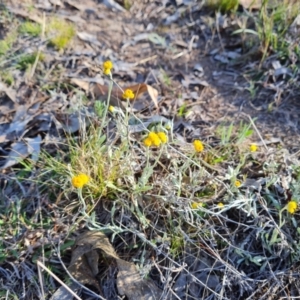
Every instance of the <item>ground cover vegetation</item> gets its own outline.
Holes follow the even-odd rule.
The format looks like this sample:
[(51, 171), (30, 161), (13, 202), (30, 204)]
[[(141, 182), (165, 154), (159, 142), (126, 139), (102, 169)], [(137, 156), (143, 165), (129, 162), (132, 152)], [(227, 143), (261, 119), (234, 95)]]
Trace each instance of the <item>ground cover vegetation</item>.
[[(1, 6), (0, 79), (0, 299), (132, 299), (295, 299), (299, 297), (300, 257), (299, 223), (300, 169), (297, 130), (290, 136), (288, 130), (282, 134), (295, 142), (287, 144), (277, 136), (270, 137), (264, 130), (264, 125), (256, 115), (232, 113), (232, 118), (222, 119), (218, 115), (223, 108), (212, 102), (214, 117), (205, 112), (207, 101), (217, 94), (199, 66), (187, 67), (197, 46), (196, 33), (205, 37), (201, 42), (204, 60), (210, 52), (210, 64), (219, 65), (212, 77), (219, 72), (232, 75), (239, 70), (239, 86), (227, 84), (222, 93), (230, 96), (237, 90), (242, 91), (252, 109), (263, 96), (262, 106), (268, 115), (280, 120), (276, 110), (299, 93), (299, 28), (300, 4), (296, 1), (258, 1), (210, 0), (185, 4), (167, 0), (163, 3), (136, 1), (89, 2), (87, 6), (69, 1), (45, 4), (32, 1), (28, 4), (10, 2)], [(143, 25), (149, 32), (144, 46), (137, 45), (145, 36), (132, 34), (139, 23), (125, 29), (126, 22), (140, 20), (144, 14), (150, 15)], [(118, 24), (130, 38), (114, 46), (122, 35), (112, 24)], [(104, 35), (93, 29), (97, 22), (112, 32)], [(182, 33), (182, 40), (172, 37), (173, 31)], [(183, 63), (176, 60), (187, 55), (189, 60)], [(90, 32), (82, 30), (87, 21)], [(163, 21), (154, 17), (163, 12)], [(199, 103), (205, 108), (198, 114)], [(178, 90), (178, 77), (183, 88)], [(179, 25), (171, 29), (172, 21)]]

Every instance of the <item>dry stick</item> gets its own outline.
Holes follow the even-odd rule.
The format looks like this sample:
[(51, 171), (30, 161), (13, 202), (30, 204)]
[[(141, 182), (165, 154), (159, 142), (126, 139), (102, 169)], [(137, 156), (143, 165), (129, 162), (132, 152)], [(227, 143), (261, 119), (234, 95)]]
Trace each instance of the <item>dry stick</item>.
[(223, 52), (224, 52), (224, 45), (223, 45), (220, 33), (220, 31), (218, 19), (218, 13), (216, 13), (216, 24), (217, 32), (220, 44)]
[(264, 140), (256, 126), (253, 121), (251, 117), (247, 114), (242, 113), (244, 114), (243, 115), (247, 116), (249, 119), (251, 123), (251, 124), (255, 130), (262, 142), (264, 146), (267, 151), (269, 150), (265, 142), (264, 141)]
[(188, 54), (188, 51), (186, 50), (184, 50), (179, 53), (171, 57), (173, 60), (177, 59), (182, 56)]
[[(62, 281), (51, 271), (43, 264), (38, 260), (37, 261), (38, 268), (40, 267), (44, 270), (50, 275), (57, 281), (77, 299), (80, 300), (82, 300), (79, 296), (72, 291), (66, 284)], [(40, 275), (40, 270), (39, 273)]]
[(45, 300), (46, 298), (45, 299), (44, 286), (44, 281), (42, 275), (41, 269), (39, 265), (39, 261), (37, 261), (38, 267), (38, 276), (40, 284), (42, 296), (42, 299)]
[[(43, 221), (41, 205), (41, 197), (38, 192), (37, 198), (38, 200), (38, 211), (40, 218), (40, 223), (42, 230), (43, 228)], [(38, 273), (40, 281), (41, 286), (41, 290), (43, 299), (47, 299), (45, 297), (44, 288), (44, 284), (41, 272), (39, 268), (38, 269)], [(42, 254), (43, 264), (45, 261), (45, 250), (44, 243), (42, 243)], [(44, 238), (44, 232), (42, 235), (42, 238)]]
[[(43, 46), (40, 46), (38, 50), (38, 52), (33, 66), (29, 77), (30, 80), (33, 76), (35, 72), (37, 65), (38, 62), (40, 57), (41, 51), (41, 47)], [(46, 24), (45, 18), (46, 20), (45, 16), (45, 12), (43, 12), (43, 19), (42, 32), (41, 36), (42, 40), (44, 40), (45, 30), (45, 22)]]
[(134, 66), (138, 66), (139, 65), (147, 62), (156, 58), (157, 58), (157, 55), (152, 55), (154, 56), (151, 56), (147, 58), (141, 60), (135, 63), (134, 62)]
[(198, 36), (197, 35), (193, 35), (189, 43), (188, 47), (188, 51), (191, 53), (193, 49), (193, 46), (194, 40), (198, 38)]

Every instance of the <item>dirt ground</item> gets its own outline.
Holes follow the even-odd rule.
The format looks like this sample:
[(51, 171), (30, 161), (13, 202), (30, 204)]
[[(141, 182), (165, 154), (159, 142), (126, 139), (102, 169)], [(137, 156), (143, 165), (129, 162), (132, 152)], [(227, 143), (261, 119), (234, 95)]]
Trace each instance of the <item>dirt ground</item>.
[[(56, 132), (53, 124), (59, 120), (63, 129), (69, 128), (71, 133), (78, 132), (78, 126), (65, 117), (74, 104), (74, 87), (82, 91), (91, 107), (95, 100), (91, 91), (97, 83), (107, 85), (108, 81), (102, 70), (102, 63), (108, 59), (114, 63), (113, 78), (122, 87), (145, 83), (158, 91), (156, 106), (147, 95), (144, 100), (133, 105), (133, 109), (140, 116), (149, 117), (155, 115), (160, 115), (174, 121), (175, 129), (188, 141), (198, 137), (205, 141), (212, 139), (212, 133), (221, 124), (234, 124), (254, 122), (257, 129), (252, 141), (258, 144), (269, 143), (286, 149), (299, 159), (300, 105), (298, 100), (300, 90), (296, 84), (288, 85), (285, 74), (276, 75), (273, 67), (275, 58), (269, 57), (262, 64), (256, 51), (252, 57), (251, 50), (243, 53), (243, 42), (239, 36), (231, 33), (238, 28), (235, 18), (229, 14), (225, 17), (206, 7), (199, 1), (138, 0), (133, 2), (129, 10), (124, 9), (124, 2), (111, 0), (95, 1), (50, 0), (40, 1), (28, 0), (21, 2), (12, 0), (5, 3), (6, 9), (0, 24), (0, 37), (6, 37), (12, 23), (31, 20), (46, 27), (45, 20), (49, 17), (56, 16), (69, 22), (76, 27), (76, 34), (71, 43), (66, 48), (59, 51), (47, 45), (47, 40), (25, 35), (18, 36), (11, 51), (9, 58), (1, 62), (2, 66), (10, 70), (15, 81), (9, 86), (0, 81), (0, 158), (21, 137), (39, 144), (46, 150), (49, 140), (54, 141)], [(43, 58), (35, 67), (28, 70), (13, 69), (20, 53), (31, 53), (38, 51), (43, 54)], [(0, 163), (4, 175), (8, 161), (1, 158)], [(260, 74), (257, 80), (253, 79), (255, 73)], [(298, 77), (293, 77), (292, 79), (297, 84)], [(179, 299), (177, 295), (169, 298)], [(187, 261), (193, 259), (187, 255)]]
[[(54, 4), (48, 1), (36, 2), (30, 1), (21, 5), (11, 0), (8, 4), (8, 9), (13, 15), (21, 20), (30, 19), (43, 23), (43, 15), (56, 15), (69, 21), (76, 25), (77, 35), (66, 50), (60, 53), (45, 48), (44, 44), (38, 45), (34, 39), (23, 37), (16, 44), (30, 53), (40, 47), (46, 56), (42, 64), (46, 69), (50, 68), (45, 77), (42, 71), (37, 68), (35, 76), (24, 78), (21, 72), (15, 74), (17, 79), (14, 88), (17, 98), (21, 99), (25, 92), (26, 83), (30, 89), (25, 97), (36, 92), (41, 86), (55, 82), (66, 83), (75, 78), (88, 81), (101, 81), (101, 64), (106, 59), (111, 59), (115, 65), (114, 78), (122, 87), (135, 83), (146, 83), (158, 89), (159, 110), (161, 114), (170, 118), (178, 118), (178, 110), (185, 104), (185, 120), (194, 124), (205, 121), (209, 127), (224, 122), (237, 122), (248, 119), (247, 115), (251, 117), (264, 138), (269, 139), (277, 139), (294, 153), (298, 150), (297, 142), (299, 127), (298, 121), (299, 111), (297, 100), (299, 92), (285, 89), (282, 85), (282, 79), (272, 77), (272, 59), (266, 61), (263, 79), (254, 83), (250, 80), (251, 71), (258, 70), (259, 61), (249, 61), (247, 55), (241, 55), (241, 39), (231, 34), (236, 25), (232, 19), (216, 15), (214, 11), (192, 1), (183, 1), (183, 5), (177, 6), (175, 1), (134, 1), (129, 12), (115, 2), (104, 1), (102, 2), (88, 1), (83, 4), (71, 1), (59, 1)], [(14, 114), (6, 114), (2, 123), (7, 122), (7, 118), (13, 119)], [(2, 107), (9, 105), (8, 100), (2, 98)], [(0, 35), (5, 36), (7, 29), (4, 25)], [(26, 5), (35, 7), (32, 11), (26, 10)], [(232, 58), (238, 58), (238, 63), (232, 63)], [(59, 74), (53, 70), (61, 66)], [(25, 130), (30, 133), (30, 127)], [(36, 98), (45, 96), (40, 94)]]

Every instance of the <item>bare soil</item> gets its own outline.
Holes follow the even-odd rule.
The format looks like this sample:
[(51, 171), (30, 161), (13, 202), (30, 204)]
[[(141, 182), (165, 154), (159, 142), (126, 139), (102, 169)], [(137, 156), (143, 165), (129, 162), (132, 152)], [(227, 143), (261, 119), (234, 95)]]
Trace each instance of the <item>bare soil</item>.
[[(82, 85), (78, 87), (74, 80), (82, 82), (107, 84), (107, 80), (102, 71), (102, 62), (108, 59), (114, 62), (113, 78), (122, 87), (144, 82), (158, 90), (158, 109), (154, 105), (135, 107), (136, 113), (142, 116), (160, 115), (173, 120), (179, 124), (176, 129), (189, 141), (196, 137), (206, 140), (213, 135), (217, 126), (232, 123), (238, 125), (241, 121), (248, 123), (253, 119), (258, 131), (253, 138), (256, 143), (271, 143), (284, 148), (298, 157), (300, 125), (299, 121), (300, 105), (298, 99), (300, 89), (289, 90), (288, 79), (283, 76), (273, 77), (272, 57), (267, 59), (260, 70), (260, 52), (252, 49), (244, 51), (241, 39), (232, 33), (237, 27), (233, 16), (222, 16), (194, 1), (134, 1), (129, 10), (124, 9), (124, 3), (110, 0), (98, 1), (87, 0), (83, 2), (67, 0), (47, 1), (30, 0), (21, 2), (12, 0), (5, 3), (8, 14), (1, 23), (0, 36), (5, 37), (9, 31), (10, 22), (32, 20), (46, 26), (45, 18), (55, 15), (75, 25), (77, 34), (68, 47), (60, 51), (48, 46), (46, 41), (27, 35), (19, 35), (11, 51), (17, 55), (1, 63), (4, 67), (12, 70), (14, 81), (10, 86), (0, 81), (0, 157), (7, 153), (12, 146), (22, 137), (29, 143), (33, 141), (48, 150), (47, 145), (50, 139), (54, 143), (59, 131), (55, 126), (53, 118), (63, 124), (62, 129), (69, 129), (71, 133), (78, 131), (78, 127), (74, 119), (66, 117), (71, 108), (77, 104), (73, 102), (74, 89), (82, 88), (87, 102), (93, 103), (95, 99)], [(38, 63), (34, 71), (18, 70), (13, 69), (19, 54), (25, 52), (30, 53), (39, 49), (43, 55), (43, 60)], [(194, 257), (188, 248), (185, 259), (194, 269), (217, 265), (217, 259), (209, 257), (199, 248), (197, 255), (197, 265), (193, 266)], [(174, 286), (185, 286), (187, 279), (182, 274), (176, 278)], [(238, 286), (232, 286), (232, 294), (239, 298)], [(256, 73), (263, 73), (256, 82), (251, 76)], [(257, 282), (253, 281), (252, 291), (257, 288)], [(0, 183), (0, 188), (5, 186), (4, 178)], [(2, 166), (8, 161), (0, 161)], [(4, 176), (8, 170), (2, 170)], [(11, 123), (14, 130), (9, 130)], [(296, 83), (298, 78), (292, 78)], [(154, 274), (158, 279), (160, 274)], [(15, 192), (11, 191), (9, 197)]]

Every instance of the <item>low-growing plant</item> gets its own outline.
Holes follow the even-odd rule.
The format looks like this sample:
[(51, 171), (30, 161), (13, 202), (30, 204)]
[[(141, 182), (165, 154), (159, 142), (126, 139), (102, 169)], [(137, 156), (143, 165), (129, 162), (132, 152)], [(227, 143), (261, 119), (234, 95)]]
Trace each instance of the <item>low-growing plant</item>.
[(59, 50), (63, 50), (64, 49), (68, 46), (75, 35), (76, 33), (75, 27), (73, 24), (66, 21), (62, 19), (56, 17), (52, 17), (46, 27), (46, 32), (49, 39), (49, 43), (53, 46)]
[(239, 1), (237, 0), (209, 0), (206, 2), (208, 6), (213, 8), (217, 10), (219, 10), (225, 13), (231, 11), (236, 11), (238, 7), (239, 3)]
[(19, 32), (22, 34), (27, 34), (36, 37), (40, 35), (42, 31), (42, 26), (40, 24), (28, 21), (25, 21), (25, 22), (21, 24), (19, 28)]
[[(276, 5), (271, 4), (274, 2), (267, 0), (263, 0), (258, 13), (253, 12), (247, 15), (247, 21), (250, 17), (254, 22), (254, 28), (246, 28), (247, 24), (251, 24), (251, 22), (243, 22), (239, 21), (237, 22), (241, 28), (233, 32), (233, 34), (241, 34), (243, 41), (251, 41), (251, 36), (257, 36), (260, 44), (260, 50), (262, 54), (261, 61), (262, 63), (270, 52), (278, 53), (280, 57), (287, 57), (289, 52), (288, 49), (290, 46), (289, 36), (287, 34), (290, 26), (300, 11), (300, 4), (296, 1), (285, 1)], [(242, 16), (237, 18), (243, 18)]]
[[(296, 245), (285, 243), (299, 234), (295, 216), (298, 210), (299, 186), (298, 182), (299, 168), (289, 169), (288, 181), (283, 182), (284, 172), (280, 172), (273, 155), (262, 155), (262, 149), (248, 138), (253, 134), (254, 122), (224, 125), (220, 125), (213, 137), (193, 136), (188, 142), (167, 130), (162, 121), (148, 125), (141, 131), (133, 132), (131, 120), (143, 121), (125, 105), (124, 110), (109, 105), (114, 83), (112, 62), (106, 61), (103, 65), (103, 74), (109, 82), (107, 100), (95, 102), (95, 111), (91, 113), (80, 93), (74, 95), (78, 101), (68, 112), (78, 116), (78, 132), (72, 134), (67, 130), (61, 133), (61, 144), (54, 152), (41, 154), (38, 167), (28, 159), (24, 164), (24, 170), (17, 173), (13, 180), (8, 180), (10, 185), (30, 180), (38, 185), (37, 196), (26, 200), (18, 199), (7, 204), (0, 198), (0, 208), (5, 207), (2, 219), (9, 222), (0, 223), (1, 238), (8, 232), (14, 240), (13, 246), (7, 250), (8, 240), (4, 238), (0, 244), (0, 262), (9, 258), (20, 260), (20, 254), (29, 256), (34, 264), (41, 257), (50, 264), (52, 271), (63, 277), (64, 269), (51, 265), (53, 254), (56, 250), (56, 259), (60, 253), (55, 247), (56, 243), (62, 251), (70, 251), (69, 247), (73, 244), (72, 237), (83, 229), (104, 232), (108, 234), (114, 247), (130, 260), (136, 262), (140, 273), (151, 279), (152, 269), (158, 271), (157, 282), (166, 288), (164, 277), (176, 278), (178, 272), (192, 277), (197, 288), (205, 288), (202, 280), (192, 274), (206, 270), (203, 274), (205, 280), (213, 273), (218, 284), (231, 276), (246, 281), (258, 276), (265, 278), (261, 270), (270, 259), (280, 262), (282, 258), (276, 247), (286, 252), (284, 270), (291, 266), (291, 261), (300, 257)], [(26, 240), (21, 238), (24, 230), (36, 230), (42, 237), (45, 231), (51, 242), (45, 242), (35, 248)], [(128, 87), (122, 93), (122, 98), (126, 104), (135, 99), (135, 93)], [(281, 185), (290, 190), (293, 195), (288, 200)], [(248, 174), (256, 162), (259, 170), (252, 170), (253, 178)], [(30, 65), (28, 60), (23, 67)], [(256, 292), (252, 289), (249, 294)], [(291, 247), (295, 253), (291, 254)]]
[(42, 53), (34, 52), (35, 53), (27, 54), (20, 56), (17, 62), (17, 69), (24, 70), (26, 70), (32, 66), (35, 62), (38, 57), (39, 62), (40, 60), (41, 62), (44, 58), (43, 54)]
[(14, 78), (12, 74), (8, 71), (2, 71), (4, 72), (0, 72), (0, 76), (3, 82), (5, 82), (8, 86), (13, 85), (14, 81)]
[(17, 37), (17, 33), (15, 29), (13, 27), (6, 35), (4, 39), (0, 41), (0, 56), (2, 55), (6, 55), (11, 48), (14, 42), (16, 41)]
[(124, 7), (126, 10), (130, 10), (130, 9), (132, 5), (132, 0), (124, 0)]

